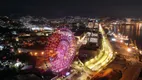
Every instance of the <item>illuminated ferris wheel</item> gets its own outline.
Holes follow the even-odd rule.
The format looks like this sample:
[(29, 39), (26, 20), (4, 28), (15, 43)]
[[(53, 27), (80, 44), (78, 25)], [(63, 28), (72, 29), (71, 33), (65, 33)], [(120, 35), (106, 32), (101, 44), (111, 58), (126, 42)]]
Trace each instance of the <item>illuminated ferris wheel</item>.
[(50, 65), (49, 67), (53, 72), (58, 73), (59, 73), (70, 67), (70, 65), (75, 55), (76, 45), (76, 43), (75, 38), (73, 34), (69, 29), (65, 28), (61, 28), (57, 30), (48, 38), (48, 44), (46, 50), (47, 55), (49, 60)]

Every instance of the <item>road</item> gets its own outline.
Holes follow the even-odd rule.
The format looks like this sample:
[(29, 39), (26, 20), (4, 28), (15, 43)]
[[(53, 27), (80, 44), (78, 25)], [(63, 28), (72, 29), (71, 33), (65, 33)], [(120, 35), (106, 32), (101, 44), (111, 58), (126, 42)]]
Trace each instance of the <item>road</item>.
[(141, 67), (138, 65), (131, 65), (133, 66), (129, 66), (128, 68), (123, 74), (122, 78), (119, 80), (137, 80), (141, 70)]
[[(137, 80), (141, 70), (142, 64), (140, 61), (139, 63), (139, 57), (138, 57), (139, 55), (136, 50), (137, 49), (127, 46), (124, 42), (120, 42), (120, 38), (116, 37), (118, 38), (114, 37), (116, 38), (116, 41), (110, 41), (113, 48), (117, 53), (117, 56), (119, 60), (115, 60), (115, 62), (113, 62), (110, 66), (112, 67), (110, 68), (117, 69), (121, 70), (123, 74), (121, 79), (119, 80)], [(129, 47), (131, 50), (128, 50)], [(121, 59), (123, 60), (120, 60)]]
[(88, 75), (93, 75), (93, 76), (98, 74), (99, 72), (100, 71), (105, 68), (106, 68), (106, 67), (110, 62), (114, 60), (115, 56), (113, 52), (113, 50), (109, 42), (103, 29), (101, 25), (99, 25), (100, 29), (99, 29), (102, 35), (103, 35), (102, 38), (102, 48), (99, 52), (98, 55), (91, 59), (85, 62), (85, 63), (83, 67), (79, 67), (81, 68), (85, 71), (83, 72), (82, 73), (82, 74), (79, 79), (80, 80), (89, 80), (86, 78), (91, 77)]
[[(123, 42), (120, 42), (118, 37), (117, 39), (116, 37), (116, 41), (110, 41), (113, 48), (119, 55), (128, 61), (132, 62), (133, 63), (139, 61), (139, 56), (138, 58), (139, 54), (137, 53), (138, 51), (136, 49), (128, 46)], [(131, 50), (128, 50), (129, 49)]]
[(100, 71), (108, 65), (115, 57), (114, 53), (113, 55), (113, 50), (109, 42), (103, 29), (101, 25), (99, 25), (99, 29), (102, 35), (102, 48), (99, 52), (99, 55), (94, 57), (95, 58), (91, 59), (85, 63), (86, 66), (93, 71)]

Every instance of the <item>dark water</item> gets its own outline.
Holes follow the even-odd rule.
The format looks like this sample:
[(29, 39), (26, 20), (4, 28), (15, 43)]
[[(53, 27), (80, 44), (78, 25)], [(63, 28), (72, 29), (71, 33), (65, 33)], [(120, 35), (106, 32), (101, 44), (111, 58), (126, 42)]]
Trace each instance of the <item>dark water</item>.
[(140, 49), (142, 49), (142, 24), (138, 23), (137, 24), (125, 25), (127, 24), (123, 25), (125, 24), (121, 25), (114, 25), (112, 26), (112, 30), (116, 33), (120, 33), (124, 35), (129, 37), (129, 39), (131, 39), (135, 44), (136, 42), (137, 47)]

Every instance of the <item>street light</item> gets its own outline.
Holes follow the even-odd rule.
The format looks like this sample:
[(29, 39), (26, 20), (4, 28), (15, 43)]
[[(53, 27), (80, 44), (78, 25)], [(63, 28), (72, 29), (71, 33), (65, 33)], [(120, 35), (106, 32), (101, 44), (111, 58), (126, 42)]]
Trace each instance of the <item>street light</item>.
[(126, 50), (129, 52), (131, 52), (131, 49), (129, 48)]
[(85, 64), (86, 66), (89, 65), (89, 61), (88, 60)]
[(33, 54), (31, 51), (30, 53), (31, 57)]
[(123, 40), (120, 40), (121, 43), (123, 43)]
[(91, 64), (92, 63), (96, 61), (93, 59), (90, 60)]
[(116, 51), (115, 54), (118, 54)]
[(18, 50), (18, 53), (21, 53), (21, 50)]
[(110, 39), (113, 41), (116, 41), (116, 39), (114, 38)]
[(37, 52), (36, 51), (34, 55), (37, 56)]
[(40, 53), (43, 55), (44, 55), (44, 52)]

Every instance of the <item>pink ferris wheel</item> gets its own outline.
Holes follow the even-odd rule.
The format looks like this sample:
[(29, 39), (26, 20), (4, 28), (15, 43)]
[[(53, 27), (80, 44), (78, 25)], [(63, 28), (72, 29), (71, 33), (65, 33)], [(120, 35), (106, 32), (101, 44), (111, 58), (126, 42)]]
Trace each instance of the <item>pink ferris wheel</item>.
[(75, 55), (76, 45), (76, 43), (75, 38), (73, 34), (69, 29), (65, 28), (61, 28), (57, 30), (48, 38), (48, 44), (46, 50), (47, 55), (49, 59), (50, 66), (49, 67), (53, 72), (58, 73), (59, 73), (70, 67), (70, 65)]

